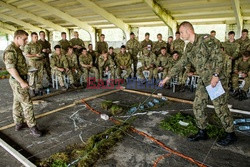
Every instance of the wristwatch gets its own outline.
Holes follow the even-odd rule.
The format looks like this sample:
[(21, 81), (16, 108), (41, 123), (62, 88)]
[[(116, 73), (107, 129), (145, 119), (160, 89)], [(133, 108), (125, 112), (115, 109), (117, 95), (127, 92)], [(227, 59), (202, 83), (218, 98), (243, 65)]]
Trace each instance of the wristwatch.
[(212, 75), (215, 77), (219, 77), (219, 74), (215, 73)]

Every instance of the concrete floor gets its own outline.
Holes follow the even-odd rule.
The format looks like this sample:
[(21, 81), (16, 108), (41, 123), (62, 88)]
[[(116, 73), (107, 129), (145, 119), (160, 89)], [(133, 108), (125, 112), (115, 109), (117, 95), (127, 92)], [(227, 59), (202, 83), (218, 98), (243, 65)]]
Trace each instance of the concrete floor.
[[(22, 154), (33, 162), (48, 157), (52, 154), (64, 150), (67, 145), (79, 144), (87, 140), (91, 136), (103, 131), (109, 127), (114, 126), (112, 122), (102, 120), (99, 116), (86, 109), (84, 105), (79, 105), (38, 119), (39, 127), (47, 134), (40, 138), (35, 138), (30, 135), (28, 129), (19, 132), (15, 132), (13, 127), (0, 132), (0, 137), (16, 149)], [(185, 138), (168, 131), (162, 130), (159, 126), (160, 121), (169, 115), (179, 111), (190, 113), (192, 112), (192, 106), (188, 104), (171, 102), (168, 102), (167, 105), (157, 109), (158, 113), (141, 115), (132, 123), (134, 127), (153, 136), (168, 146), (199, 161), (204, 163), (209, 166), (222, 167), (234, 166), (247, 167), (250, 163), (249, 133), (237, 133), (239, 140), (236, 144), (224, 148), (213, 145), (215, 139), (211, 139), (206, 141), (193, 143), (188, 142)], [(154, 161), (160, 156), (168, 153), (168, 152), (149, 140), (137, 134), (130, 132), (125, 136), (124, 140), (111, 149), (105, 158), (98, 161), (95, 166), (108, 167), (114, 166), (121, 167), (125, 167), (129, 166), (138, 167), (142, 167), (153, 166)], [(41, 114), (74, 102), (76, 100), (105, 92), (110, 90), (84, 90), (82, 89), (43, 99), (46, 102), (34, 106), (36, 115)], [(12, 96), (8, 80), (0, 80), (0, 90), (1, 94), (0, 103), (0, 127), (10, 124), (12, 121), (11, 111), (12, 105)], [(114, 100), (126, 105), (131, 105), (141, 102), (148, 97), (119, 91), (118, 92), (95, 99), (88, 102), (92, 107), (101, 112), (106, 112), (101, 109), (100, 102), (104, 100)], [(169, 166), (173, 167), (192, 166), (196, 166), (187, 161), (172, 154), (171, 156), (160, 161), (158, 166)], [(0, 147), (0, 160), (1, 166), (20, 166), (22, 165), (4, 150)], [(173, 93), (169, 90), (158, 90), (168, 96), (174, 96), (189, 99), (193, 99), (194, 93), (187, 92), (183, 93)], [(234, 108), (249, 109), (250, 105), (249, 100), (241, 102), (230, 100)], [(165, 111), (169, 112), (166, 116), (160, 112)], [(207, 109), (208, 114), (214, 111), (210, 109)], [(145, 90), (149, 92), (153, 90)]]

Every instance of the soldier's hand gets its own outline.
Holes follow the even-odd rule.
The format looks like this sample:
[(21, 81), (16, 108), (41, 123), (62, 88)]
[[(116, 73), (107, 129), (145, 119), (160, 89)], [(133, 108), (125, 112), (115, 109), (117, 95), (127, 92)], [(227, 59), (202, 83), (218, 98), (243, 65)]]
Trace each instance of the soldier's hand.
[(42, 52), (47, 52), (47, 49), (43, 49)]
[(213, 76), (211, 80), (211, 86), (214, 87), (216, 86), (219, 81), (219, 77), (217, 77)]
[(42, 57), (42, 55), (38, 54), (35, 55), (38, 57)]
[(163, 80), (161, 82), (160, 80), (159, 87), (163, 87), (169, 80), (171, 78), (167, 77)]
[(20, 86), (24, 89), (28, 89), (29, 87), (28, 83), (24, 81), (20, 83)]

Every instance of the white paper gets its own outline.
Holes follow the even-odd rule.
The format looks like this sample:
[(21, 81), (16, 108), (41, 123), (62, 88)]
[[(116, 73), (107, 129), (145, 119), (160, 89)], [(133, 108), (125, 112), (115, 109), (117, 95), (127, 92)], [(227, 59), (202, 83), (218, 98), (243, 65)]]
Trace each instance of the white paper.
[(225, 91), (222, 86), (221, 82), (219, 81), (215, 87), (213, 87), (210, 85), (206, 87), (206, 89), (209, 95), (211, 100), (213, 100), (217, 98), (225, 93)]

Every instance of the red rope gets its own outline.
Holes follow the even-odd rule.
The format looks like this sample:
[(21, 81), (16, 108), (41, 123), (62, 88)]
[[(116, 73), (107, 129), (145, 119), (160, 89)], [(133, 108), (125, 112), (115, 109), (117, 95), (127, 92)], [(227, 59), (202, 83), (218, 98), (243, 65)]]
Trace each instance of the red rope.
[(162, 161), (162, 159), (170, 156), (171, 154), (172, 153), (167, 153), (169, 154), (162, 155), (155, 160), (154, 162), (154, 166), (152, 167), (157, 167), (158, 164), (161, 159)]

